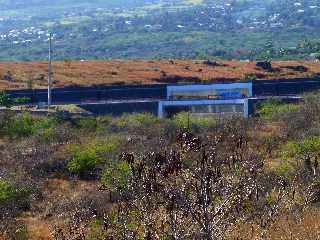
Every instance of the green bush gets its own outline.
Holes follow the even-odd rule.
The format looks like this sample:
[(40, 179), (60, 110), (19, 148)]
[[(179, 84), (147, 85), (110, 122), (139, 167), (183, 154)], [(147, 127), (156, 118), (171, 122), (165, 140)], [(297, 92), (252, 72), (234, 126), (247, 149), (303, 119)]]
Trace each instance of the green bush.
[(191, 128), (195, 128), (200, 127), (200, 128), (204, 127), (208, 127), (214, 123), (214, 118), (206, 117), (195, 117), (190, 114), (187, 112), (183, 112), (176, 114), (173, 119), (173, 121), (177, 126), (179, 128), (186, 128), (190, 127)]
[(6, 133), (11, 136), (14, 137), (23, 137), (31, 135), (35, 133), (34, 123), (34, 119), (29, 115), (31, 114), (23, 114), (22, 116), (18, 116), (13, 118), (10, 122), (8, 122), (6, 127), (5, 128)]
[(283, 146), (282, 147), (282, 156), (286, 159), (290, 159), (294, 158), (297, 153), (299, 150), (299, 143), (295, 141), (290, 141)]
[(4, 91), (0, 91), (0, 106), (3, 106), (9, 108), (13, 106), (15, 104), (23, 104), (31, 102), (31, 99), (26, 97), (16, 98), (11, 99)]
[(36, 134), (37, 133), (41, 135), (43, 133), (48, 133), (48, 129), (50, 129), (54, 127), (57, 123), (55, 119), (50, 117), (46, 117), (36, 118), (27, 113), (26, 113), (22, 115), (15, 116), (9, 119), (2, 125), (2, 129), (5, 133), (6, 134), (12, 137), (25, 137)]
[(98, 125), (97, 119), (93, 117), (83, 117), (85, 118), (81, 118), (76, 121), (76, 127), (80, 129), (89, 130), (95, 131), (97, 129)]
[(300, 161), (304, 163), (305, 167), (310, 168), (313, 160), (317, 159), (320, 155), (320, 137), (310, 137), (300, 141), (290, 141), (281, 147), (280, 155), (281, 155), (283, 162), (277, 170), (278, 174), (283, 175), (288, 175), (297, 165), (297, 161)]
[(291, 171), (293, 170), (293, 166), (288, 162), (285, 162), (281, 164), (276, 170), (277, 174), (283, 176), (288, 176)]
[(178, 128), (175, 122), (170, 119), (166, 118), (161, 120), (162, 122), (162, 123), (159, 129), (160, 129), (160, 132), (161, 136), (162, 136), (170, 142), (170, 141), (174, 140), (177, 132)]
[(131, 170), (129, 164), (126, 162), (117, 162), (112, 164), (104, 170), (103, 175), (102, 173), (101, 181), (104, 186), (108, 187), (113, 190), (122, 190), (127, 188), (127, 184), (128, 180), (131, 175)]
[(94, 219), (90, 224), (90, 229), (86, 237), (87, 240), (102, 240), (107, 239), (107, 233), (104, 228), (103, 224), (103, 220), (96, 218), (98, 219)]
[(160, 122), (160, 119), (157, 117), (149, 113), (138, 113), (136, 114), (128, 115), (128, 121), (131, 122), (136, 122), (144, 126), (149, 126), (149, 127)]
[[(306, 170), (311, 171), (312, 169), (312, 164), (313, 166), (315, 160), (320, 156), (320, 137), (311, 137), (303, 140), (299, 142), (297, 141), (291, 141), (284, 145), (282, 149), (282, 155), (283, 159), (287, 161), (287, 165), (291, 168), (297, 164), (297, 161), (300, 161), (300, 163), (303, 163)], [(288, 164), (291, 163), (293, 164)]]
[(8, 182), (9, 181), (0, 180), (0, 206), (4, 204), (6, 204), (22, 199), (27, 197), (29, 193), (29, 192), (27, 189), (23, 188), (20, 189), (15, 187), (15, 186)]
[(283, 148), (283, 155), (287, 158), (299, 157), (302, 158), (307, 156), (312, 157), (318, 156), (320, 153), (320, 137), (317, 137), (313, 136), (315, 137), (310, 137), (303, 140), (301, 142), (293, 141), (288, 142)]
[(10, 98), (4, 91), (0, 91), (0, 106), (7, 107), (11, 107), (13, 104), (12, 98), (11, 100)]
[(134, 114), (125, 114), (118, 118), (112, 119), (114, 120), (110, 123), (115, 129), (119, 130), (136, 129), (146, 127), (151, 127), (155, 125), (156, 124), (161, 122), (161, 120), (155, 116), (149, 113), (136, 113)]
[(265, 101), (258, 106), (258, 110), (257, 112), (259, 116), (266, 120), (271, 120), (276, 118), (284, 114), (293, 113), (291, 112), (296, 112), (300, 107), (299, 105), (291, 104), (287, 104), (282, 102), (282, 101), (275, 99), (272, 99)]
[(299, 146), (298, 151), (299, 149), (298, 154), (303, 155), (314, 155), (314, 156), (319, 154), (320, 152), (320, 137), (317, 137), (313, 136), (315, 137), (310, 137), (304, 140)]
[(1, 181), (0, 182), (0, 203), (5, 203), (9, 201), (14, 198), (16, 194), (16, 190), (9, 182)]
[(106, 156), (111, 153), (118, 149), (119, 145), (119, 139), (114, 138), (110, 138), (105, 141), (93, 141), (87, 144), (79, 144), (71, 146), (71, 152), (72, 158), (70, 162), (69, 160), (68, 166), (69, 172), (76, 173), (80, 174), (85, 173), (91, 171), (95, 169), (97, 165), (102, 164), (106, 160)]
[(27, 97), (23, 97), (19, 98), (15, 98), (13, 99), (13, 103), (17, 104), (21, 104), (30, 103), (31, 101), (31, 99)]

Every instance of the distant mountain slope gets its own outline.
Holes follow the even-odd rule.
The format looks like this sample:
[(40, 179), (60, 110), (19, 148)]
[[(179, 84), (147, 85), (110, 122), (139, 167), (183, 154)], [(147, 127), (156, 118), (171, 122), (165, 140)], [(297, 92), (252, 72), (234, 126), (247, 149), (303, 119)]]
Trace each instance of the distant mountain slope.
[(125, 58), (205, 58), (242, 59), (312, 59), (320, 53), (320, 0), (302, 0), (298, 1), (282, 0), (124, 0), (0, 0), (0, 60), (42, 60), (46, 58), (47, 50), (48, 32), (54, 33), (55, 59), (102, 59)]
[(85, 0), (31, 0), (0, 0), (0, 9), (5, 10), (3, 9), (14, 10), (18, 8), (33, 7), (42, 8), (40, 7), (54, 6), (58, 6), (62, 7), (66, 10), (71, 7), (86, 6), (90, 6), (117, 7), (128, 6), (132, 7), (142, 5), (147, 1), (143, 0), (89, 0), (91, 1)]

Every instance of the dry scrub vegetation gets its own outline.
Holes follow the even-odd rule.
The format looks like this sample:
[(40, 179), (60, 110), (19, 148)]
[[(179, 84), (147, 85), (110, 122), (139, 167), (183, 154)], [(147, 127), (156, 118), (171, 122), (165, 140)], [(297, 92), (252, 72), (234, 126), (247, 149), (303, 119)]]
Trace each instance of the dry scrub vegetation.
[[(184, 81), (195, 82), (214, 82), (235, 80), (237, 81), (251, 78), (260, 79), (273, 79), (303, 77), (311, 77), (320, 72), (320, 67), (319, 63), (298, 61), (272, 62), (274, 71), (267, 71), (261, 68), (257, 67), (255, 62), (228, 61), (215, 62), (207, 61), (175, 60), (157, 60), (153, 61), (141, 60), (124, 60), (102, 61), (72, 61), (66, 60), (59, 62), (54, 62), (53, 66), (54, 70), (54, 86), (59, 87), (75, 85), (86, 86), (109, 84), (133, 84), (172, 83)], [(47, 62), (2, 62), (0, 65), (0, 89), (33, 88), (41, 88), (46, 87), (47, 71)]]
[(172, 119), (159, 119), (148, 114), (135, 114), (114, 118), (110, 116), (77, 118), (64, 118), (60, 116), (37, 117), (26, 114), (16, 115), (10, 112), (2, 112), (0, 118), (0, 239), (149, 239), (320, 239), (319, 205), (320, 201), (319, 157), (320, 151), (320, 94), (309, 94), (300, 105), (292, 105), (272, 100), (260, 105), (257, 118), (243, 119), (238, 117), (201, 119), (192, 117), (188, 120), (188, 114), (182, 112)]

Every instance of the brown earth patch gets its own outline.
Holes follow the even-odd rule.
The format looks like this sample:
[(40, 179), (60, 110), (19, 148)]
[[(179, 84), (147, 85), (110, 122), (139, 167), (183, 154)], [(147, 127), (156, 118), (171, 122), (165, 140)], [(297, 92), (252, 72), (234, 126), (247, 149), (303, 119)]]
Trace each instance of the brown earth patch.
[[(320, 63), (301, 61), (284, 61), (272, 62), (272, 67), (279, 70), (270, 72), (256, 67), (256, 62), (234, 61), (223, 61), (215, 62), (214, 66), (206, 61), (178, 60), (162, 60), (158, 61), (138, 60), (114, 60), (110, 61), (62, 61), (53, 63), (54, 77), (54, 87), (77, 86), (107, 85), (140, 84), (155, 84), (160, 83), (185, 82), (185, 79), (205, 82), (209, 82), (237, 80), (242, 80), (249, 76), (256, 76), (257, 79), (272, 79), (287, 78), (310, 77), (320, 72)], [(28, 88), (31, 84), (33, 88), (45, 88), (47, 84), (47, 62), (0, 62), (0, 89), (9, 89)]]

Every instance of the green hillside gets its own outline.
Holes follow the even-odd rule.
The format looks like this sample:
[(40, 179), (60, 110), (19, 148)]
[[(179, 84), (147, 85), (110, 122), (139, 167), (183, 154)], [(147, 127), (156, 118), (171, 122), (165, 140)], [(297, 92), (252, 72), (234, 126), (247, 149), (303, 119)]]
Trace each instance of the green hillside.
[(47, 36), (49, 32), (54, 33), (55, 38), (54, 45), (57, 59), (98, 59), (121, 58), (211, 58), (240, 59), (299, 59), (317, 55), (320, 51), (320, 34), (318, 30), (320, 23), (320, 0), (305, 0), (297, 2), (286, 0), (273, 1), (239, 0), (234, 1), (208, 0), (97, 0), (90, 1), (84, 0), (58, 0), (53, 2), (46, 0), (30, 0), (26, 5), (24, 0), (0, 0), (0, 60), (33, 60), (46, 58), (47, 52)]

